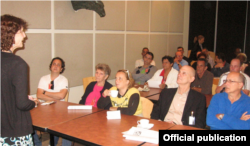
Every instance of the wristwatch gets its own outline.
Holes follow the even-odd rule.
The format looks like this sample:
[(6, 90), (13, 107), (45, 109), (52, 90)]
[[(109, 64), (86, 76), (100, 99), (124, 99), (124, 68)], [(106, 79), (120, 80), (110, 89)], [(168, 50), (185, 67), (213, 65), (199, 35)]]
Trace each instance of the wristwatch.
[(219, 120), (223, 120), (222, 119), (224, 115), (222, 114), (219, 115)]

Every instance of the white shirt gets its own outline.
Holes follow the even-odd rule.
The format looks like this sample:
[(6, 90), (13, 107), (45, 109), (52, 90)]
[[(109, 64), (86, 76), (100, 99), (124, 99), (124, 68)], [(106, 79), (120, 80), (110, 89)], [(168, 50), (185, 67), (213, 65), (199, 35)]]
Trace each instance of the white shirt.
[[(249, 76), (244, 73), (240, 71), (240, 73), (244, 75), (245, 79), (245, 86), (244, 84), (243, 89), (246, 89), (250, 91), (250, 80)], [(227, 79), (227, 75), (231, 72), (227, 72), (223, 74), (220, 76), (220, 77), (219, 81), (218, 86), (222, 86), (221, 85), (225, 82), (223, 81)]]
[[(176, 69), (172, 68), (167, 77), (167, 79), (165, 83), (167, 86), (167, 88), (177, 88), (178, 86), (177, 81), (178, 71)], [(154, 75), (151, 79), (146, 82), (148, 82), (148, 86), (151, 87), (155, 88), (159, 88), (160, 83), (161, 84), (163, 77), (164, 76), (160, 76), (160, 75), (163, 70), (164, 69), (159, 69), (161, 70), (156, 71)]]
[[(135, 68), (141, 66), (145, 65), (144, 64), (144, 60), (143, 59), (139, 59), (137, 60), (136, 60), (135, 64)], [(154, 65), (155, 67), (155, 62), (156, 61), (152, 60), (151, 65)]]
[[(59, 75), (54, 81), (54, 87), (53, 91), (52, 89), (49, 89), (49, 85), (51, 81), (51, 75), (49, 74), (47, 75), (46, 75), (42, 77), (41, 78), (38, 85), (38, 88), (42, 89), (49, 92), (60, 92), (60, 90), (64, 89), (68, 89), (68, 82), (67, 78), (62, 75)], [(60, 100), (63, 101), (64, 101), (64, 99)]]

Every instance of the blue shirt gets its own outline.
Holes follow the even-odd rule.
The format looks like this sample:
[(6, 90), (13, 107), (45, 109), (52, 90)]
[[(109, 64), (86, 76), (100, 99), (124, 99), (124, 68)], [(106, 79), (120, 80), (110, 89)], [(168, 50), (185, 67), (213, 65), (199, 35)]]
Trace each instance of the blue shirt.
[[(250, 97), (245, 94), (241, 91), (241, 95), (240, 99), (239, 99), (232, 104), (228, 98), (228, 94), (226, 92), (215, 94), (212, 99), (208, 108), (207, 113), (207, 125), (211, 127), (209, 128), (212, 130), (249, 130), (250, 128), (250, 119), (246, 121), (240, 119), (243, 114), (243, 113), (247, 111), (247, 115), (249, 115), (250, 113)], [(216, 116), (216, 114), (224, 114), (224, 117), (220, 121)]]
[[(181, 66), (188, 65), (188, 62), (186, 60), (182, 59), (181, 63), (180, 61)], [(180, 70), (178, 64), (175, 62), (173, 66), (173, 68), (179, 71)]]

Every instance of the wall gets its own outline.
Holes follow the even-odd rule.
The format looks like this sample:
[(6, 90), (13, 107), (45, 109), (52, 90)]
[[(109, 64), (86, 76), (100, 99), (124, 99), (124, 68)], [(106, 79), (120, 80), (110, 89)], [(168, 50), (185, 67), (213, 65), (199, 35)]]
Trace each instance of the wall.
[(11, 14), (25, 19), (29, 24), (29, 28), (27, 32), (27, 38), (24, 49), (18, 50), (15, 54), (20, 56), (28, 63), (30, 72), (30, 94), (35, 96), (37, 87), (40, 77), (50, 73), (49, 68), (49, 64), (52, 58), (58, 56), (63, 58), (66, 63), (66, 69), (63, 75), (67, 77), (69, 81), (70, 90), (69, 95), (69, 101), (78, 103), (83, 93), (82, 78), (90, 76), (94, 76), (95, 70), (95, 65), (99, 63), (105, 63), (109, 65), (112, 71), (109, 81), (113, 83), (116, 71), (124, 68), (133, 71), (136, 60), (141, 58), (141, 51), (143, 47), (149, 47), (150, 51), (154, 53), (155, 57), (156, 66), (161, 69), (161, 58), (165, 55), (169, 55), (174, 56), (177, 46), (183, 46), (185, 50), (185, 55), (187, 55), (189, 19), (189, 1), (103, 1), (105, 7), (106, 16), (101, 18), (98, 14), (90, 10), (82, 9), (76, 12), (74, 11), (70, 1), (1, 1), (1, 14)]

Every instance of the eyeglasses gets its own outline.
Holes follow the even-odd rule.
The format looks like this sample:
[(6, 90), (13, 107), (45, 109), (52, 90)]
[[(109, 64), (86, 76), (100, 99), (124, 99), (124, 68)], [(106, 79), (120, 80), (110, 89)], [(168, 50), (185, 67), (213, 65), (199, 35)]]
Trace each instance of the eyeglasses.
[(227, 80), (222, 81), (225, 83), (227, 82), (231, 84), (232, 83), (240, 83), (242, 82), (238, 81)]
[(52, 89), (53, 91), (54, 87), (54, 81), (51, 81), (49, 85), (49, 89)]

